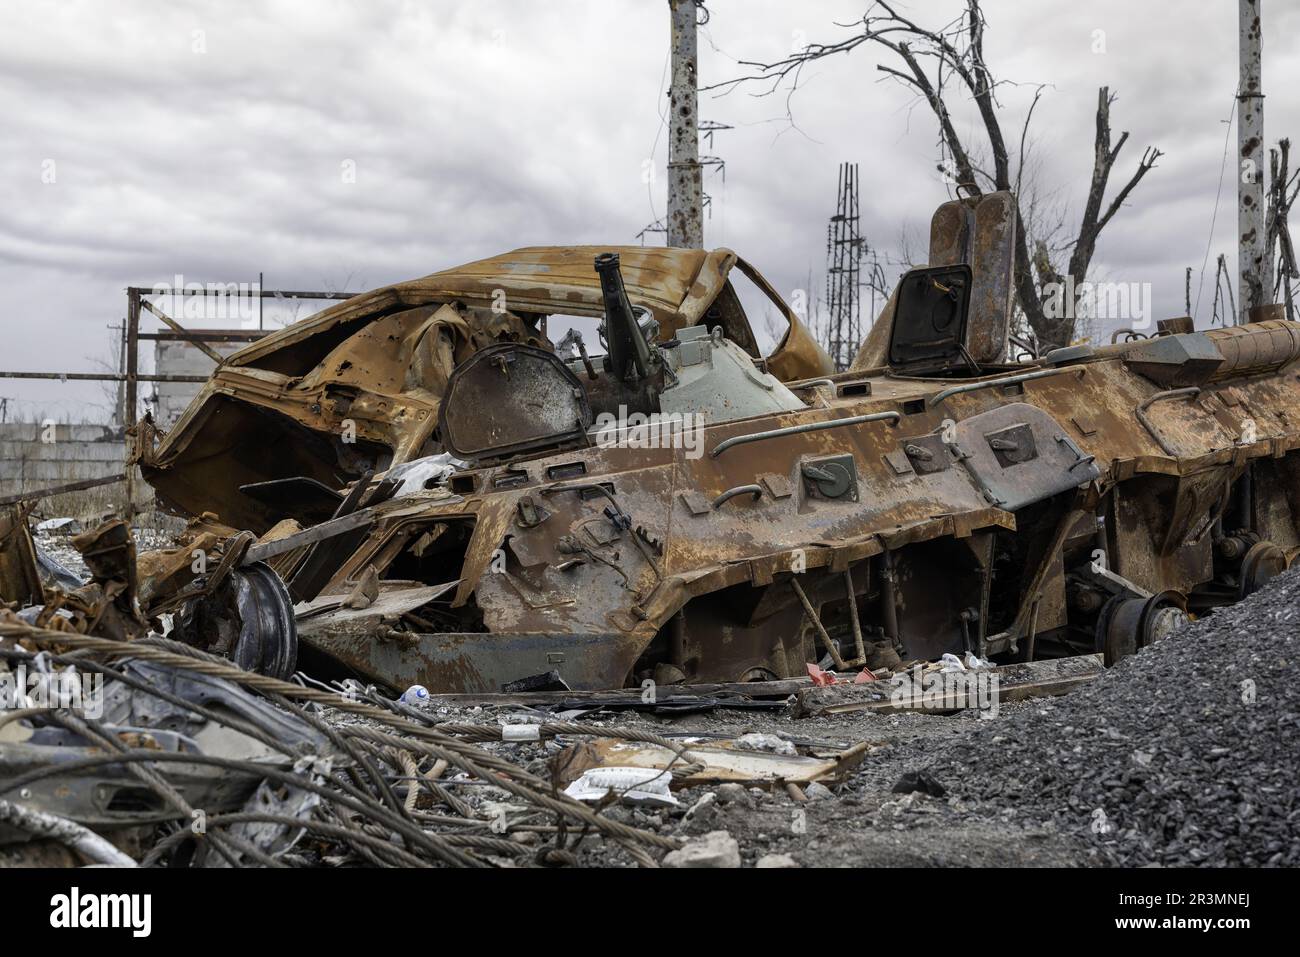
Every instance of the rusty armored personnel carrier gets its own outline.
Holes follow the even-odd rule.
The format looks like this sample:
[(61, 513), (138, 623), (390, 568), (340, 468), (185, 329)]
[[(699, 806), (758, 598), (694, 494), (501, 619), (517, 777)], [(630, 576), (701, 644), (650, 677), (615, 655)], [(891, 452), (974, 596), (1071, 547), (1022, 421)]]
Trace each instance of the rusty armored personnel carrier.
[[(1176, 321), (1105, 347), (1075, 346), (1036, 357), (1010, 337), (1013, 203), (1006, 193), (942, 206), (932, 222), (930, 266), (904, 275), (848, 372), (835, 373), (796, 316), (757, 272), (729, 251), (621, 248), (528, 249), (363, 295), (279, 332), (227, 359), (168, 436), (141, 431), (137, 458), (161, 500), (194, 517), (191, 533), (236, 546), (240, 617), (226, 647), (281, 666), (297, 645), (303, 661), (399, 688), (418, 682), (433, 691), (486, 691), (555, 671), (571, 689), (617, 688), (641, 682), (758, 681), (806, 674), (807, 663), (828, 659), (838, 671), (968, 651), (1009, 661), (1101, 651), (1112, 662), (1171, 632), (1190, 615), (1246, 595), (1285, 567), (1300, 546), (1300, 327), (1279, 319), (1197, 333)], [(775, 353), (761, 357), (737, 283), (743, 276), (790, 325)], [(559, 316), (599, 322), (598, 343), (573, 333), (552, 344), (546, 330)], [(214, 595), (189, 602), (178, 629), (201, 643)]]

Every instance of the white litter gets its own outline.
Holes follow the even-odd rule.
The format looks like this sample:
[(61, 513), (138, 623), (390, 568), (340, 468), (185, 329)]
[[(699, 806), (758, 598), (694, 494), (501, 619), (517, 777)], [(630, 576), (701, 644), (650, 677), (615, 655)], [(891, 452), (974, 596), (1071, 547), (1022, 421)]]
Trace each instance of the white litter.
[(534, 724), (507, 724), (502, 726), (502, 740), (507, 742), (540, 741), (540, 725)]
[(670, 791), (671, 774), (661, 769), (633, 767), (602, 767), (587, 770), (566, 788), (565, 795), (583, 801), (599, 801), (612, 791), (625, 803), (675, 806), (680, 804)]
[(735, 747), (741, 750), (768, 752), (780, 755), (791, 756), (797, 755), (797, 750), (792, 743), (776, 735), (759, 733), (748, 733), (735, 739)]
[(427, 701), (429, 697), (429, 692), (424, 686), (416, 684), (411, 686), (403, 692), (399, 699), (401, 703), (409, 705), (416, 705)]
[(389, 480), (400, 479), (401, 483), (394, 495), (394, 498), (408, 496), (434, 488), (445, 483), (450, 475), (468, 464), (445, 452), (436, 455), (419, 458), (390, 469), (384, 477)]
[(38, 533), (69, 536), (80, 533), (83, 528), (76, 518), (66, 517), (48, 519), (40, 522), (35, 526)]

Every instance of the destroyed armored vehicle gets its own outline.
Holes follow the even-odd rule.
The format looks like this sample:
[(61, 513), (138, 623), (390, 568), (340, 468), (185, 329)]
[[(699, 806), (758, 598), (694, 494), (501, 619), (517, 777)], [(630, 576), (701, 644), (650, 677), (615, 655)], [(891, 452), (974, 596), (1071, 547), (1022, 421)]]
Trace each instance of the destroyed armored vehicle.
[[(227, 646), (264, 645), (267, 660), (296, 640), (301, 661), (396, 688), (420, 683), (433, 691), (499, 691), (523, 679), (596, 690), (656, 682), (745, 682), (805, 675), (809, 664), (865, 670), (953, 653), (1012, 660), (1101, 652), (1110, 663), (1173, 631), (1191, 615), (1245, 596), (1286, 566), (1300, 546), (1300, 327), (1278, 319), (1196, 333), (1184, 319), (1107, 346), (1078, 345), (1037, 356), (1012, 336), (1014, 199), (997, 194), (942, 205), (932, 221), (929, 266), (904, 275), (848, 371), (836, 373), (796, 316), (756, 271), (727, 251), (623, 248), (527, 249), (351, 299), (229, 357), (168, 436), (142, 425), (135, 455), (162, 502), (195, 518), (190, 535), (217, 541), (249, 604)], [(764, 359), (732, 279), (738, 269), (791, 326), (778, 350)], [(546, 335), (556, 316), (599, 318), (599, 342)], [(204, 602), (229, 601), (210, 594), (187, 602), (188, 640), (205, 643)]]

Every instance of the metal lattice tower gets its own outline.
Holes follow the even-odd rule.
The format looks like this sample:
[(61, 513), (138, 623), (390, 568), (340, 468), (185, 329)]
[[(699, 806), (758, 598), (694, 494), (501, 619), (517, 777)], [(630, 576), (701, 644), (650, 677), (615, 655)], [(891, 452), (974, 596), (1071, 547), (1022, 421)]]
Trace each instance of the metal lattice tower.
[(828, 225), (827, 252), (827, 302), (828, 314), (825, 344), (838, 372), (848, 368), (857, 352), (862, 338), (860, 311), (859, 274), (863, 243), (859, 230), (858, 164), (845, 163), (840, 165), (836, 211)]

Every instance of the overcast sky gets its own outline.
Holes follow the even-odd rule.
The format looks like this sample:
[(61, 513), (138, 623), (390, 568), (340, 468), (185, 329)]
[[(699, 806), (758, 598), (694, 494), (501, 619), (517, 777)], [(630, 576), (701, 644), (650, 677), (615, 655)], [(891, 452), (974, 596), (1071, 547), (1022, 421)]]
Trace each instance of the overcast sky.
[[(665, 109), (669, 22), (665, 0), (513, 0), (173, 2), (13, 0), (0, 35), (0, 272), (5, 298), (0, 368), (86, 371), (115, 358), (108, 327), (123, 319), (126, 285), (168, 282), (178, 273), (191, 281), (254, 281), (262, 271), (267, 288), (371, 289), (526, 244), (637, 243), (636, 233), (664, 213)], [(1000, 78), (1028, 84), (1005, 92), (1006, 129), (1017, 133), (1034, 84), (1050, 84), (1034, 115), (1032, 145), (1042, 188), (1078, 213), (1087, 185), (1097, 87), (1118, 92), (1111, 125), (1131, 132), (1111, 185), (1125, 181), (1148, 144), (1166, 153), (1103, 235), (1095, 261), (1099, 278), (1152, 284), (1156, 318), (1182, 313), (1183, 269), (1205, 258), (1236, 84), (1236, 2), (987, 0), (987, 55)], [(930, 111), (875, 69), (887, 54), (865, 47), (810, 67), (786, 117), (786, 96), (756, 97), (757, 87), (701, 97), (701, 116), (732, 125), (703, 150), (726, 159), (725, 172), (705, 175), (713, 206), (704, 228), (706, 246), (730, 246), (757, 265), (784, 293), (823, 281), (827, 216), (833, 211), (838, 163), (861, 164), (863, 233), (882, 256), (898, 257), (905, 234), (919, 247), (934, 207), (949, 196), (936, 165), (936, 129)], [(709, 0), (710, 21), (700, 34), (700, 76), (704, 85), (739, 75), (738, 59), (775, 59), (800, 42), (834, 42), (851, 32), (834, 25), (859, 18), (870, 0)], [(1300, 134), (1300, 4), (1264, 0), (1266, 138)], [(98, 387), (0, 379), (11, 419), (46, 412), (75, 420), (103, 418)], [(1208, 321), (1214, 254), (1235, 251), (1235, 180), (1230, 154), (1199, 312)], [(901, 5), (927, 26), (948, 20), (953, 3), (915, 0)], [(961, 122), (973, 117), (969, 103), (953, 103)]]

